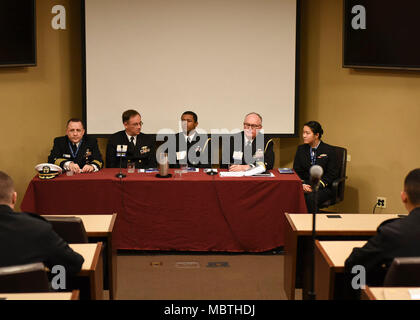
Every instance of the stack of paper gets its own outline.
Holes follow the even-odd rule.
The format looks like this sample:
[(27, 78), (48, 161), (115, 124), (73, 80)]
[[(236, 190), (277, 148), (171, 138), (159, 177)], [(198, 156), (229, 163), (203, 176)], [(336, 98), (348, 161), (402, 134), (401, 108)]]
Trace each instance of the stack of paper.
[(241, 171), (237, 172), (221, 172), (219, 173), (220, 177), (241, 177), (245, 175), (245, 172), (244, 171)]

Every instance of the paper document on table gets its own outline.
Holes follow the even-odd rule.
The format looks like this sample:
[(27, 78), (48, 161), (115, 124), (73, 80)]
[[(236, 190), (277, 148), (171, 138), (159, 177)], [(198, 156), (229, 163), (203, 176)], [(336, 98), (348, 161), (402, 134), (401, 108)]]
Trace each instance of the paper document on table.
[(244, 176), (245, 171), (240, 171), (238, 172), (221, 172), (219, 173), (220, 177), (240, 177)]

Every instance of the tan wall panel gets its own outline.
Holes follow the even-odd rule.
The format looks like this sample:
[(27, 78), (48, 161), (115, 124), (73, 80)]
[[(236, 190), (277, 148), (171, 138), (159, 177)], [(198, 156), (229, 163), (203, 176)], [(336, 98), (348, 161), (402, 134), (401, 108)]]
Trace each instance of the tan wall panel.
[(400, 193), (405, 175), (412, 169), (419, 166), (420, 152), (417, 139), (418, 123), (420, 116), (420, 72), (380, 70), (359, 70), (342, 68), (342, 1), (334, 0), (303, 0), (301, 49), (302, 54), (301, 75), (301, 108), (300, 125), (311, 119), (321, 121), (325, 132), (325, 142), (346, 147), (351, 157), (347, 171), (348, 179), (344, 203), (338, 205), (338, 210), (346, 212), (372, 212), (377, 196), (387, 197), (387, 208), (375, 211), (385, 213), (400, 212), (405, 211), (400, 199)]
[[(37, 0), (37, 51), (38, 59), (36, 67), (9, 68), (0, 68), (0, 99), (1, 103), (0, 116), (2, 123), (0, 129), (2, 154), (0, 158), (0, 170), (7, 172), (14, 180), (19, 199), (19, 206), (27, 186), (35, 173), (34, 166), (39, 163), (46, 162), (54, 137), (64, 134), (66, 118), (82, 116), (81, 81), (80, 2), (75, 0), (59, 1)], [(54, 16), (51, 12), (52, 7), (57, 4), (64, 5), (67, 10), (67, 30), (54, 30), (51, 26), (51, 21)]]

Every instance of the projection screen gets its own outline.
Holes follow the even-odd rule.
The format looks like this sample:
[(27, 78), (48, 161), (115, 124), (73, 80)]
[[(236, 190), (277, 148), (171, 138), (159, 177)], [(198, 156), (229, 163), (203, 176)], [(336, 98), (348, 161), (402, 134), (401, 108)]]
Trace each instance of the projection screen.
[(263, 116), (264, 133), (279, 136), (290, 136), (296, 134), (297, 108), (297, 26), (298, 4), (295, 0), (84, 0), (85, 16), (85, 88), (84, 115), (88, 134), (107, 135), (123, 129), (121, 114), (128, 109), (136, 109), (141, 113), (143, 124), (142, 132), (154, 134), (165, 128), (180, 132), (179, 122), (182, 112), (190, 110), (198, 114), (199, 127), (210, 133), (212, 129), (231, 131), (242, 128), (244, 116), (250, 112), (257, 112)]

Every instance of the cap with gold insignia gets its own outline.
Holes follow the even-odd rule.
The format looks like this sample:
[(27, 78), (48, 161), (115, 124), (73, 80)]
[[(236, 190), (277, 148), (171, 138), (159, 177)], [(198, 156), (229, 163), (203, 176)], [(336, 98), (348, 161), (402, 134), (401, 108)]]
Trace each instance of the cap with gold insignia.
[(38, 173), (39, 178), (42, 179), (51, 179), (62, 173), (62, 168), (56, 165), (48, 163), (42, 163), (35, 166), (35, 169)]

